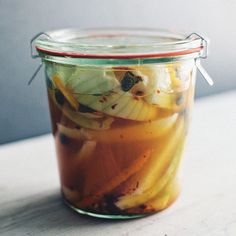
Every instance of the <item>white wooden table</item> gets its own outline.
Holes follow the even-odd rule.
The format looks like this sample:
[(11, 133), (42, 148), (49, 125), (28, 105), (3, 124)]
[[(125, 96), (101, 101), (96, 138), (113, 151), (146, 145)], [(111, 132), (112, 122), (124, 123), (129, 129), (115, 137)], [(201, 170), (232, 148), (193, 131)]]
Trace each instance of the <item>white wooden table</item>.
[(236, 91), (200, 99), (196, 101), (191, 131), (182, 170), (182, 194), (175, 204), (167, 210), (155, 215), (137, 220), (121, 221), (102, 220), (81, 216), (73, 212), (64, 205), (60, 197), (56, 158), (55, 157), (52, 135), (47, 135), (6, 145), (0, 146), (0, 235), (14, 236), (29, 235), (74, 235), (89, 236), (100, 235), (147, 236), (151, 235), (158, 236), (236, 236)]

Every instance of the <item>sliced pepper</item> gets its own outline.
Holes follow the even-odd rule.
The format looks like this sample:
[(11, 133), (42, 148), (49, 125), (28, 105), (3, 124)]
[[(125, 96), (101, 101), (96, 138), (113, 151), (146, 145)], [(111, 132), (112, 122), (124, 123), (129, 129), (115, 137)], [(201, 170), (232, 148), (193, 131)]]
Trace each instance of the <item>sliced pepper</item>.
[(93, 140), (106, 143), (121, 142), (130, 142), (144, 140), (153, 140), (168, 133), (174, 126), (176, 123), (178, 116), (179, 115), (175, 114), (170, 117), (155, 121), (147, 122), (131, 126), (109, 129), (105, 130), (105, 126), (109, 126), (112, 121), (108, 119), (104, 121), (104, 131), (99, 131), (88, 129), (73, 129), (65, 127), (61, 125), (58, 125), (59, 130), (67, 136), (71, 138), (78, 139), (84, 139)]
[(64, 96), (70, 104), (75, 110), (77, 110), (79, 106), (79, 103), (73, 95), (69, 90), (69, 89), (65, 87), (65, 86), (58, 75), (54, 75), (52, 78), (53, 81), (56, 86)]
[[(176, 125), (177, 127), (175, 132), (166, 145), (161, 153), (153, 153), (152, 156), (151, 162), (148, 162), (146, 167), (142, 168), (142, 172), (137, 174), (137, 176), (134, 176), (134, 180), (131, 179), (130, 181), (135, 183), (139, 180), (139, 187), (136, 191), (131, 194), (126, 195), (117, 200), (116, 206), (121, 209), (125, 209), (135, 207), (146, 202), (151, 199), (159, 193), (173, 175), (178, 165), (181, 154), (181, 150), (176, 152), (176, 148), (181, 144), (181, 147), (184, 137), (184, 121), (181, 117)], [(181, 140), (178, 143), (177, 140)]]
[(83, 201), (78, 203), (79, 206), (83, 208), (84, 208), (98, 201), (104, 195), (108, 193), (109, 193), (123, 182), (125, 181), (131, 176), (141, 169), (144, 164), (149, 158), (151, 154), (152, 150), (148, 150), (143, 153), (128, 167), (122, 170), (118, 175), (113, 178), (107, 183), (106, 183), (99, 189), (89, 197), (86, 197)]

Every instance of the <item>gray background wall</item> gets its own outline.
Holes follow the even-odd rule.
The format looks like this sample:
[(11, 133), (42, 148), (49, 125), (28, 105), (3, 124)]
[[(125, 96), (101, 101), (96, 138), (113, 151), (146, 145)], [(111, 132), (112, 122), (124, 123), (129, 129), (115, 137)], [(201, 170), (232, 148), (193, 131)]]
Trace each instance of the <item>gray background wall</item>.
[(41, 31), (67, 27), (76, 27), (83, 28), (87, 27), (118, 26), (156, 27), (187, 30), (201, 32), (207, 35), (211, 40), (211, 52), (208, 60), (202, 62), (214, 79), (215, 87), (210, 87), (199, 77), (197, 84), (197, 97), (211, 94), (231, 89), (236, 88), (236, 68), (235, 64), (236, 58), (235, 50), (236, 46), (234, 42), (236, 37), (235, 22), (236, 0), (200, 0), (196, 1), (186, 0), (97, 0), (49, 0), (45, 1), (27, 0), (0, 0), (0, 115), (0, 143), (3, 143), (48, 132), (50, 128), (49, 116), (42, 70), (29, 88), (26, 84), (39, 62), (30, 59), (29, 42), (32, 36)]

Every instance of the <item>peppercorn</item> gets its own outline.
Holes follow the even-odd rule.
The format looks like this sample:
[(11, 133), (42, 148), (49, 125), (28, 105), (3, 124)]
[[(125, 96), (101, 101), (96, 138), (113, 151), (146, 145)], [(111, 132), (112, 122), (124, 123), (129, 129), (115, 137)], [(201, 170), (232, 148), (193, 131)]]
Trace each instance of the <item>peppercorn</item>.
[(55, 93), (55, 98), (58, 104), (62, 106), (63, 105), (65, 101), (65, 97), (64, 96), (61, 92), (60, 90), (56, 90)]
[(121, 86), (122, 90), (126, 92), (130, 90), (134, 85), (140, 81), (142, 81), (142, 78), (140, 76), (136, 76), (132, 73), (130, 72), (126, 72), (124, 76), (124, 77), (121, 82)]
[(69, 143), (69, 138), (65, 135), (62, 133), (61, 134), (60, 132), (59, 137), (61, 144), (65, 144), (64, 145)]

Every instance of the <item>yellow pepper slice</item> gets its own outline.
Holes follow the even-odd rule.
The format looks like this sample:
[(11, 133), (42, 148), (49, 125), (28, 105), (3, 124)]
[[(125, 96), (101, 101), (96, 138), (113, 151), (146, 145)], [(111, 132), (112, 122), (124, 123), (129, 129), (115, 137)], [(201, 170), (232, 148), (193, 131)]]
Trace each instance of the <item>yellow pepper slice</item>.
[[(182, 146), (184, 131), (184, 120), (181, 118), (177, 123), (177, 127), (175, 132), (169, 141), (167, 145), (163, 149), (161, 153), (152, 153), (152, 157), (153, 155), (152, 162), (147, 163), (149, 164), (147, 170), (145, 167), (142, 169), (142, 173), (135, 177), (139, 180), (139, 187), (136, 191), (131, 194), (126, 195), (122, 197), (117, 201), (116, 206), (121, 209), (125, 209), (135, 207), (146, 202), (151, 199), (159, 193), (168, 182), (174, 174), (179, 162), (181, 155), (181, 149), (175, 153), (176, 148), (181, 144)], [(136, 178), (134, 182), (137, 182)]]
[[(83, 129), (72, 129), (64, 126), (58, 123), (58, 128), (60, 132), (71, 138), (78, 139), (83, 139), (92, 140), (105, 143), (124, 142), (129, 142), (145, 140), (153, 140), (168, 133), (174, 126), (176, 123), (178, 116), (177, 114), (172, 115), (172, 116), (155, 121), (147, 122), (131, 126), (125, 127), (116, 128), (104, 130), (98, 130), (100, 131), (95, 130), (82, 128)], [(109, 125), (113, 121), (108, 119), (104, 121), (104, 126)]]

